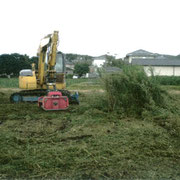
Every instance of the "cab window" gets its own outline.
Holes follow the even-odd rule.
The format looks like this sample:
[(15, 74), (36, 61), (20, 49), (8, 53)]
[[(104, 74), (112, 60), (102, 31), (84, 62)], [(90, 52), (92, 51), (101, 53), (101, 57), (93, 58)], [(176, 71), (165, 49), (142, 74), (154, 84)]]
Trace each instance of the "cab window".
[(20, 72), (20, 76), (33, 76), (33, 74), (32, 70), (21, 70)]

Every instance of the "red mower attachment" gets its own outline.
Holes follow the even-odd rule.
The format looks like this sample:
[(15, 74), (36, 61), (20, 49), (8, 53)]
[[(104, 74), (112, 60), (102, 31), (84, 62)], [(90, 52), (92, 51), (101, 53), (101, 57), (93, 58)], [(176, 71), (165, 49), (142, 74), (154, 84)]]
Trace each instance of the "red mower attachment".
[(69, 106), (69, 100), (67, 96), (62, 96), (62, 93), (58, 91), (52, 91), (50, 92), (49, 92), (47, 96), (42, 96), (38, 98), (38, 106), (43, 108), (43, 109), (47, 111), (50, 110), (66, 110)]

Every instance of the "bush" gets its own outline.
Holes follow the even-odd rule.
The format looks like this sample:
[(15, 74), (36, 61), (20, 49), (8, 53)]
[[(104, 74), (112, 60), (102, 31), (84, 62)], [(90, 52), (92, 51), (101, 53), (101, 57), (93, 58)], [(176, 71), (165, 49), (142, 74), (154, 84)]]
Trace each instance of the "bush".
[(124, 66), (123, 68), (123, 72), (121, 73), (109, 74), (108, 76), (107, 74), (103, 77), (103, 81), (105, 89), (107, 93), (108, 103), (109, 107), (109, 111), (113, 111), (115, 110), (120, 112), (124, 111), (127, 114), (132, 114), (141, 115), (144, 110), (151, 109), (152, 106), (165, 107), (166, 105), (164, 96), (168, 94), (167, 93), (159, 87), (158, 83), (153, 79), (148, 77), (142, 68), (143, 67), (133, 66)]
[(159, 84), (164, 85), (180, 85), (180, 76), (154, 76), (153, 78), (157, 79), (155, 80), (158, 81)]

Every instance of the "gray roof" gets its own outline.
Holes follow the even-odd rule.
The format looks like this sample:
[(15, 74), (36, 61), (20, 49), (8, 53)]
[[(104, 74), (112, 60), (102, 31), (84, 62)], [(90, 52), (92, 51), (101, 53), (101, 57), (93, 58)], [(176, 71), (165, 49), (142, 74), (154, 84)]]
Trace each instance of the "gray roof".
[(150, 66), (180, 66), (180, 60), (174, 59), (133, 59), (132, 62), (133, 65), (137, 65)]
[(156, 54), (150, 52), (140, 49), (138, 50), (137, 50), (133, 52), (127, 54), (126, 56), (134, 56), (147, 57), (149, 56), (152, 57), (156, 56)]

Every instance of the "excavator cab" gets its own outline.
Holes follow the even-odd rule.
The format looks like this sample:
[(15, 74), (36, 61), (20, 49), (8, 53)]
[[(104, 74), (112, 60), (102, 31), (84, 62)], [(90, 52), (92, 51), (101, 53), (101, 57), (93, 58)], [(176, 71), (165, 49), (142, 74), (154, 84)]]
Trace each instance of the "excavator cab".
[(38, 88), (37, 87), (37, 83), (35, 73), (30, 69), (23, 69), (25, 70), (21, 70), (19, 74), (19, 88), (24, 89), (30, 90)]
[(65, 89), (66, 85), (65, 78), (65, 70), (66, 72), (65, 67), (65, 60), (64, 55), (60, 52), (58, 52), (56, 56), (56, 63), (55, 67), (56, 73), (56, 89)]
[(65, 61), (64, 54), (60, 52), (58, 52), (56, 56), (56, 62), (55, 69), (57, 73), (65, 73)]

